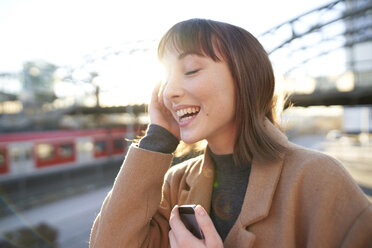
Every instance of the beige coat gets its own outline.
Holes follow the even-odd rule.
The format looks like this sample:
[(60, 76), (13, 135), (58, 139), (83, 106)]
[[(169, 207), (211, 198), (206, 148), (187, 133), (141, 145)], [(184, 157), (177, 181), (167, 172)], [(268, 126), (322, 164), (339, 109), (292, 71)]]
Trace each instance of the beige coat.
[[(249, 182), (240, 215), (225, 240), (224, 247), (362, 247), (372, 247), (372, 207), (360, 189), (338, 161), (326, 155), (291, 144), (273, 125), (267, 124), (267, 131), (272, 133), (280, 142), (288, 147), (288, 151), (279, 162), (262, 164), (253, 159)], [(92, 228), (90, 243), (90, 247), (100, 248), (133, 247), (169, 247), (168, 238), (169, 226), (168, 221), (171, 210), (175, 204), (201, 204), (209, 213), (210, 209), (213, 180), (213, 165), (208, 154), (190, 160), (169, 169), (173, 155), (152, 152), (131, 146), (112, 189), (106, 198)]]

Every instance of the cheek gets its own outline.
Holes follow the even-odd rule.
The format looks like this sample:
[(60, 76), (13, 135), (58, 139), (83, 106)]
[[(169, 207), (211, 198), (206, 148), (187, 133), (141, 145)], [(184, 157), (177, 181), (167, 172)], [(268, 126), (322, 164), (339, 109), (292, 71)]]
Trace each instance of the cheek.
[(235, 115), (235, 101), (234, 94), (230, 94), (232, 93), (227, 91), (222, 91), (218, 93), (220, 94), (214, 94), (212, 98), (211, 99), (209, 106), (209, 111), (206, 113), (212, 114), (212, 113), (218, 116), (230, 118)]

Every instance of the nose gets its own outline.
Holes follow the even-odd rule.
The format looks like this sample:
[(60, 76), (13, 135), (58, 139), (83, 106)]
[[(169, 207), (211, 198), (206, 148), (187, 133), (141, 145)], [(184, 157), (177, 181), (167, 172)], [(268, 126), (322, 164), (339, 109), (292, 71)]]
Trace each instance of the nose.
[(164, 97), (169, 101), (176, 103), (181, 99), (184, 94), (184, 91), (181, 79), (177, 77), (174, 76), (169, 78), (165, 86), (164, 91)]

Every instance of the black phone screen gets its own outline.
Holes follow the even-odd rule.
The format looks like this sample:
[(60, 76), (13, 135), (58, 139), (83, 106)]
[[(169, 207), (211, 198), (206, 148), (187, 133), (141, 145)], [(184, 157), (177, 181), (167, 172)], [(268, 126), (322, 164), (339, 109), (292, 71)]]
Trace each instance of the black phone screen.
[(193, 205), (189, 205), (185, 206), (180, 206), (179, 209), (180, 217), (186, 228), (196, 237), (200, 239), (202, 239), (204, 238), (202, 233), (199, 227), (195, 216), (195, 212), (194, 210), (195, 206)]

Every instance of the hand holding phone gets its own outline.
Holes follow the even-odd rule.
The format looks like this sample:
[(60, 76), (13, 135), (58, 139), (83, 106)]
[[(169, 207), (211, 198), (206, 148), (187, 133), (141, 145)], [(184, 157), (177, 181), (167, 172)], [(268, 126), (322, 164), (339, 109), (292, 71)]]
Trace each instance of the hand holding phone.
[(183, 205), (179, 206), (179, 213), (181, 221), (182, 221), (187, 229), (196, 237), (200, 239), (204, 239), (204, 236), (197, 222), (195, 215), (195, 211), (196, 205), (192, 204), (194, 205)]

